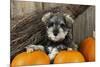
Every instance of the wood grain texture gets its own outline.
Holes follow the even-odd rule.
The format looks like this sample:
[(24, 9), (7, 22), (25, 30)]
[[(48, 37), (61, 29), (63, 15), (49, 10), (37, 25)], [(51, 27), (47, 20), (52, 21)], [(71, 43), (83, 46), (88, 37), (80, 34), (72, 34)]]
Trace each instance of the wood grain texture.
[(95, 31), (95, 8), (93, 5), (91, 8), (90, 6), (87, 10), (77, 17), (73, 26), (73, 39), (76, 43), (80, 43), (80, 41), (89, 36), (92, 36), (93, 35), (93, 31)]

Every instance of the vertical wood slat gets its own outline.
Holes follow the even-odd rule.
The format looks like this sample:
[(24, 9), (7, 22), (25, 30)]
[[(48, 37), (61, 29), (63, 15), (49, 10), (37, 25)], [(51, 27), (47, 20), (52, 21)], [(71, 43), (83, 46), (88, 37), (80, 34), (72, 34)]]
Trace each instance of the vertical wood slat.
[(95, 31), (95, 8), (93, 7), (89, 7), (83, 14), (79, 15), (77, 19), (76, 19), (74, 24), (73, 27), (73, 39), (76, 43), (80, 43), (83, 39), (89, 36), (92, 36), (93, 34), (94, 29)]
[(33, 12), (35, 11), (33, 10), (39, 10), (37, 9), (42, 10), (43, 6), (42, 8), (42, 2), (35, 2), (27, 1), (29, 2), (23, 1), (25, 2), (19, 1), (13, 1), (12, 3), (11, 1), (12, 8), (11, 12), (13, 12), (13, 14), (11, 15), (18, 16), (23, 16), (28, 13)]
[(29, 2), (25, 1), (23, 2), (21, 1), (13, 1), (11, 2), (12, 8), (11, 12), (14, 14), (10, 14), (14, 16), (14, 17), (17, 16), (23, 16), (28, 13), (33, 12), (35, 11), (33, 10), (39, 10), (37, 9), (41, 10), (54, 7), (63, 5), (65, 4), (59, 4), (49, 3), (35, 2), (27, 1)]
[(65, 4), (61, 4), (51, 3), (44, 3), (44, 9), (52, 8), (58, 6), (64, 5)]

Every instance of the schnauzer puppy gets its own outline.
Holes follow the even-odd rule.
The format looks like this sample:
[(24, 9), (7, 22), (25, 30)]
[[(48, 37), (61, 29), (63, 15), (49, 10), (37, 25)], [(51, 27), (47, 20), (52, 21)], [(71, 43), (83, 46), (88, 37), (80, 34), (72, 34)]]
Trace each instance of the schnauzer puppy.
[(47, 31), (46, 29), (47, 33), (47, 43), (44, 45), (28, 45), (27, 47), (28, 51), (32, 51), (40, 49), (41, 50), (45, 51), (48, 55), (49, 56), (51, 61), (53, 60), (58, 52), (62, 50), (77, 50), (77, 46), (72, 40), (72, 35), (71, 37), (72, 32), (69, 31), (73, 28), (72, 27), (71, 25), (72, 25), (74, 21), (71, 16), (67, 14), (57, 13), (56, 13), (49, 12), (45, 14), (42, 18), (42, 23), (43, 21), (46, 25)]

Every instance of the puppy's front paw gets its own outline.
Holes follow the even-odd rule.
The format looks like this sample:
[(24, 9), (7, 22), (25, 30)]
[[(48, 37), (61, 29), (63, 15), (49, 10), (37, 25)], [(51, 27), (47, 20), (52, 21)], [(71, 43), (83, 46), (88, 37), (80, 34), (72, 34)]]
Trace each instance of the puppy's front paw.
[(44, 51), (44, 46), (40, 45), (37, 45), (35, 49), (36, 50), (40, 50)]
[(67, 48), (67, 50), (71, 50), (70, 51), (74, 49), (70, 48)]
[(25, 47), (28, 54), (29, 53), (34, 51), (34, 50), (33, 46), (34, 47), (36, 46), (34, 45), (29, 45)]
[(37, 50), (41, 50), (44, 51), (44, 47), (41, 45), (28, 45), (26, 48), (27, 52), (32, 52)]

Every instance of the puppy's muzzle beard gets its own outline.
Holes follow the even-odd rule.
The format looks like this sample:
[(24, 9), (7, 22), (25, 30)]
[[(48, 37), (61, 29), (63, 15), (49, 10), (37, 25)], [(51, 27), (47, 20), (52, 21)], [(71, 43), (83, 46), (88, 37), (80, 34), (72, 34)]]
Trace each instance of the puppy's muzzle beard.
[(49, 39), (54, 42), (58, 42), (64, 40), (68, 32), (67, 29), (65, 32), (62, 28), (56, 29), (55, 29), (52, 27), (48, 28), (47, 29), (47, 34)]
[(54, 28), (53, 33), (54, 36), (57, 36), (59, 32), (60, 31), (56, 28)]

